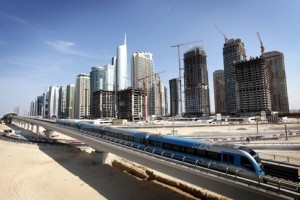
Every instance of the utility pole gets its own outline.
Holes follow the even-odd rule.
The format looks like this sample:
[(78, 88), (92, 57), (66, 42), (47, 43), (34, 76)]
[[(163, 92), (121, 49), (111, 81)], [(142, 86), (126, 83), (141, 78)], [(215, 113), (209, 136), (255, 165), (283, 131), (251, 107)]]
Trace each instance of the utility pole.
[(184, 100), (183, 102), (184, 94), (184, 77), (182, 76), (182, 72), (180, 72), (184, 70), (185, 69), (181, 67), (180, 52), (180, 47), (184, 45), (197, 43), (202, 42), (204, 41), (202, 40), (198, 41), (184, 43), (173, 45), (170, 47), (175, 47), (177, 48), (178, 56), (179, 72), (179, 81), (180, 79), (179, 91), (180, 95), (179, 96), (179, 103), (181, 108), (180, 113), (181, 115), (183, 112), (183, 106), (184, 106), (183, 104)]

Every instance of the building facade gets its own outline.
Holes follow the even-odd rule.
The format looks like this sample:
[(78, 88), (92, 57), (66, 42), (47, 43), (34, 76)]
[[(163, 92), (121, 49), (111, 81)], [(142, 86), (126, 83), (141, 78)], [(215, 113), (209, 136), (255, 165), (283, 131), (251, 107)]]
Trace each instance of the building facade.
[(241, 40), (242, 39), (228, 39), (230, 40), (225, 40), (223, 51), (224, 70), (225, 84), (225, 93), (226, 103), (227, 113), (231, 115), (235, 115), (237, 109), (236, 98), (236, 90), (237, 92), (236, 85), (235, 71), (234, 64), (235, 62), (243, 60), (246, 60), (246, 55), (244, 45)]
[(90, 96), (90, 105), (91, 111), (90, 109), (91, 117), (92, 118), (94, 118), (95, 113), (94, 112), (94, 106), (93, 99), (94, 92), (101, 90), (109, 91), (113, 91), (115, 89), (114, 86), (114, 66), (112, 65), (106, 65), (102, 67), (92, 67), (90, 74), (90, 90), (91, 88)]
[(75, 118), (74, 117), (75, 98), (75, 85), (71, 84), (69, 85), (67, 85), (66, 98), (66, 118), (71, 119)]
[(94, 101), (93, 108), (94, 118), (114, 118), (115, 116), (115, 111), (114, 102), (115, 102), (114, 98), (115, 96), (114, 91), (100, 90), (93, 92), (93, 103)]
[(140, 88), (144, 88), (145, 85), (149, 90), (151, 79), (153, 75), (153, 66), (154, 68), (153, 54), (149, 52), (137, 52), (132, 55), (131, 64), (131, 74), (132, 78), (131, 83), (132, 87), (136, 89)]
[(49, 116), (49, 111), (48, 106), (49, 100), (48, 102), (49, 94), (49, 88), (47, 88), (45, 92), (43, 94), (43, 106), (42, 108), (43, 118), (48, 118)]
[(42, 116), (43, 104), (43, 96), (41, 95), (42, 96), (37, 96), (37, 100), (35, 101), (37, 101), (36, 106), (36, 116)]
[(61, 118), (66, 118), (66, 104), (67, 98), (66, 100), (67, 96), (67, 86), (61, 86), (59, 89), (59, 95), (58, 110), (58, 117)]
[(273, 52), (268, 52), (264, 53), (264, 57), (266, 61), (266, 64), (269, 70), (270, 75), (270, 86), (271, 100), (272, 110), (277, 112), (281, 114), (285, 114), (289, 113), (289, 104), (287, 88), (286, 77), (284, 58), (284, 57), (283, 53), (276, 51), (271, 51)]
[(165, 104), (165, 111), (163, 116), (169, 116), (169, 110), (168, 95), (168, 90), (166, 86), (164, 86), (164, 92), (165, 98), (164, 96)]
[(147, 96), (145, 91), (141, 89), (128, 88), (127, 90), (123, 90), (118, 92), (118, 100), (119, 98), (118, 105), (119, 111), (118, 115), (120, 119), (126, 119), (131, 121), (144, 120), (148, 120), (147, 117)]
[(90, 76), (91, 75), (82, 73), (78, 75), (77, 76), (76, 80), (75, 93), (75, 101), (74, 118), (76, 119), (85, 118), (89, 118), (90, 116)]
[(102, 90), (104, 89), (104, 85), (106, 81), (106, 71), (104, 67), (93, 67), (91, 68), (90, 77), (90, 114), (91, 118), (94, 118), (94, 112), (93, 105), (94, 107), (93, 100), (93, 96), (94, 92), (99, 91), (97, 90)]
[(48, 112), (49, 110), (48, 117), (51, 118), (57, 118), (58, 116), (58, 109), (59, 105), (58, 107), (59, 101), (59, 87), (55, 86), (50, 86), (49, 90), (48, 103)]
[(188, 50), (184, 53), (184, 74), (185, 96), (186, 111), (185, 115), (190, 117), (195, 116), (195, 117), (208, 116), (210, 115), (210, 105), (209, 92), (208, 75), (206, 57), (206, 53), (203, 47), (195, 46), (197, 47), (192, 48)]
[(225, 85), (224, 70), (217, 70), (213, 72), (214, 93), (215, 107), (215, 113), (217, 113), (226, 114), (227, 112), (226, 106), (225, 89)]
[(251, 58), (247, 61), (241, 61), (235, 63), (236, 78), (237, 86), (237, 108), (239, 115), (244, 116), (254, 116), (261, 113), (261, 111), (265, 111), (267, 114), (271, 112), (271, 98), (270, 93), (269, 74), (264, 57), (259, 58)]
[(169, 80), (170, 98), (170, 116), (177, 116), (181, 115), (181, 111), (180, 94), (180, 78), (175, 78), (170, 80)]
[(128, 79), (127, 70), (127, 49), (126, 40), (126, 36), (125, 34), (124, 44), (119, 46), (118, 46), (117, 50), (116, 67), (116, 87), (117, 91), (126, 89), (127, 87), (127, 77)]

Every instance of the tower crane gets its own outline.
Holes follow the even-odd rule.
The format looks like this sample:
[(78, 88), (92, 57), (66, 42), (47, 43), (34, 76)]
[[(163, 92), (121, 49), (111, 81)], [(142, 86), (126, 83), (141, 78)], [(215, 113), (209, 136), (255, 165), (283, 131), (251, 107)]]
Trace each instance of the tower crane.
[(227, 36), (225, 35), (217, 25), (214, 26), (217, 28), (217, 29), (223, 36), (225, 40), (226, 43), (228, 40)]
[(186, 43), (182, 43), (170, 46), (172, 47), (176, 47), (178, 52), (178, 56), (179, 70), (180, 87), (179, 89), (180, 93), (179, 101), (181, 108), (181, 112), (183, 109), (182, 93), (183, 94), (184, 94), (184, 90), (182, 90), (184, 82), (182, 79), (182, 75), (181, 72), (184, 68), (181, 67), (180, 52), (180, 47), (185, 45), (197, 43), (203, 42), (203, 40), (199, 40), (199, 41), (188, 42)]
[(264, 48), (261, 38), (259, 34), (259, 32), (257, 32), (258, 37), (260, 42), (261, 53), (261, 57), (264, 57)]

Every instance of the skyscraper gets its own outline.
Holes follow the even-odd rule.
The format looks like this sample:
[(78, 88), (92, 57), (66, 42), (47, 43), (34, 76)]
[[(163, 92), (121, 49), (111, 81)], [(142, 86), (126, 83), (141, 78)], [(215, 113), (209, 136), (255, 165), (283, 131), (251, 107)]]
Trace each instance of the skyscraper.
[(161, 80), (160, 79), (160, 75), (156, 73), (151, 77), (151, 81), (152, 80), (149, 90), (148, 103), (148, 113), (149, 115), (162, 116), (165, 114), (165, 101), (164, 86)]
[(75, 93), (75, 102), (74, 117), (75, 119), (84, 118), (88, 118), (90, 115), (90, 76), (91, 75), (82, 73), (78, 75), (77, 76), (76, 80)]
[(43, 103), (42, 112), (43, 118), (48, 118), (49, 116), (49, 111), (48, 106), (49, 100), (48, 102), (49, 96), (49, 88), (46, 88), (46, 90), (43, 94)]
[(126, 37), (126, 33), (125, 35), (124, 44), (119, 46), (118, 47), (117, 51), (116, 68), (116, 87), (117, 91), (123, 90), (127, 88), (127, 52)]
[(67, 85), (66, 104), (66, 118), (70, 119), (74, 118), (74, 111), (75, 95), (75, 85), (71, 84), (69, 85)]
[(132, 81), (131, 79), (132, 84), (131, 84), (133, 88), (137, 89), (139, 88), (143, 88), (143, 82), (148, 89), (150, 85), (151, 80), (150, 82), (151, 77), (152, 79), (154, 62), (153, 59), (153, 54), (149, 52), (137, 52), (132, 55), (131, 63), (131, 67)]
[(94, 92), (98, 91), (99, 90), (103, 90), (104, 88), (104, 84), (106, 81), (106, 72), (104, 67), (93, 67), (91, 68), (90, 77), (90, 112), (91, 118), (93, 118), (95, 113), (94, 112), (93, 105), (94, 107), (93, 100), (93, 96)]
[(67, 86), (61, 86), (59, 89), (59, 96), (58, 111), (58, 117), (61, 118), (66, 118), (66, 106), (67, 90)]
[(261, 57), (259, 58), (251, 58), (247, 61), (241, 61), (235, 63), (235, 68), (237, 87), (237, 111), (240, 115), (253, 116), (257, 114), (261, 114), (261, 111), (265, 111), (266, 113), (270, 113), (271, 109), (271, 101), (269, 79), (269, 74), (268, 69), (266, 66), (265, 58)]
[(224, 70), (217, 70), (213, 72), (214, 93), (215, 107), (215, 113), (221, 113), (225, 114), (227, 112), (226, 107), (225, 90), (224, 72)]
[(289, 113), (289, 105), (287, 88), (286, 79), (285, 65), (284, 61), (284, 57), (283, 53), (277, 51), (274, 51), (270, 52), (264, 53), (264, 57), (266, 61), (266, 64), (269, 70), (270, 76), (270, 88), (271, 98), (272, 110), (284, 114)]
[(153, 69), (154, 63), (153, 58), (153, 54), (149, 52), (136, 52), (132, 55), (131, 62), (131, 69), (132, 81), (131, 79), (132, 84), (131, 84), (134, 89), (142, 89), (147, 92), (147, 115), (155, 115), (155, 105), (157, 102), (155, 104), (155, 91), (157, 91), (153, 88), (154, 84)]
[(210, 103), (209, 94), (208, 75), (206, 57), (206, 53), (203, 47), (196, 46), (196, 47), (187, 50), (184, 54), (184, 76), (186, 111), (185, 115), (188, 116), (198, 116), (198, 117), (210, 115)]
[(170, 98), (170, 115), (172, 116), (176, 116), (181, 114), (181, 103), (179, 102), (180, 94), (180, 78), (175, 78), (170, 80), (169, 80)]
[(49, 91), (48, 104), (49, 118), (56, 117), (58, 117), (58, 110), (59, 94), (59, 87), (55, 86), (50, 86)]
[(234, 63), (237, 61), (246, 60), (246, 55), (244, 45), (241, 40), (242, 39), (228, 39), (230, 40), (225, 40), (223, 51), (224, 70), (225, 84), (225, 91), (226, 105), (228, 114), (235, 115), (236, 111), (236, 91), (235, 72)]
[[(112, 65), (106, 65), (102, 67), (92, 67), (92, 69), (90, 73), (90, 90), (91, 88), (90, 96), (90, 108), (91, 118), (94, 118), (96, 115), (96, 111), (99, 111), (94, 109), (97, 107), (98, 108), (102, 108), (102, 105), (97, 105), (95, 108), (94, 102), (94, 93), (100, 90), (105, 91), (111, 91), (107, 94), (111, 95), (113, 90), (114, 90), (114, 66)], [(97, 117), (102, 116), (97, 114)], [(97, 102), (99, 102), (98, 100), (97, 98)], [(100, 103), (102, 102), (101, 100)]]

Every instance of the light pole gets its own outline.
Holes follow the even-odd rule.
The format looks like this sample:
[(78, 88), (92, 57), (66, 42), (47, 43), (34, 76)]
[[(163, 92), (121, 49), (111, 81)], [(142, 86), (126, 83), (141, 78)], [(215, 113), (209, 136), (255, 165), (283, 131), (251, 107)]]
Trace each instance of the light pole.
[(261, 117), (260, 116), (256, 116), (255, 118), (256, 120), (257, 134), (258, 136), (258, 121), (262, 120), (261, 119)]
[(287, 127), (285, 123), (283, 122), (285, 121), (282, 121), (285, 127), (286, 140), (288, 140), (287, 129)]
[(285, 130), (286, 140), (288, 140), (287, 127), (285, 123), (282, 118), (280, 118), (285, 127)]

